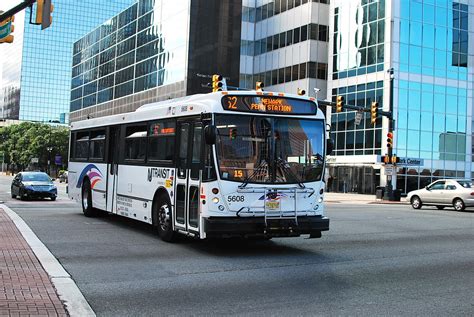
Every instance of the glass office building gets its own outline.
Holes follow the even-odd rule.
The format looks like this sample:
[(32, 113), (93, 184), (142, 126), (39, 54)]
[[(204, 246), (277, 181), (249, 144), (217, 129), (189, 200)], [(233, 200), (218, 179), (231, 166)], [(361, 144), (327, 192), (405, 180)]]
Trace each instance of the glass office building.
[(325, 99), (327, 87), (327, 75), (328, 71), (327, 58), (329, 35), (329, 0), (244, 0), (242, 14), (242, 30), (240, 76), (240, 87), (254, 89), (256, 81), (264, 82), (267, 90), (296, 93), (298, 88), (303, 89), (313, 97), (315, 93), (314, 88), (320, 89), (319, 98)]
[(210, 88), (204, 86), (209, 82), (211, 74), (218, 73), (227, 77), (229, 85), (238, 85), (239, 71), (240, 18), (241, 6), (238, 1), (224, 0), (210, 0), (206, 1), (190, 0), (181, 1), (157, 0), (140, 0), (90, 32), (74, 43), (73, 52), (70, 98), (71, 121), (131, 111), (147, 103), (203, 92), (210, 92)]
[[(3, 110), (4, 118), (43, 122), (58, 121), (67, 124), (70, 101), (70, 92), (72, 53), (72, 48), (74, 41), (91, 29), (135, 2), (134, 0), (117, 0), (83, 1), (73, 2), (65, 0), (54, 0), (53, 24), (48, 29), (42, 30), (40, 26), (29, 24), (29, 8), (17, 15), (15, 25), (15, 39), (13, 45), (4, 44), (0, 47), (0, 51), (3, 57), (0, 63), (4, 64), (2, 71)], [(14, 61), (11, 56), (15, 56)]]
[[(331, 28), (328, 94), (335, 100), (337, 95), (345, 96), (346, 103), (369, 108), (372, 101), (377, 101), (380, 110), (390, 111), (390, 75), (387, 71), (393, 67), (393, 111), (395, 123), (393, 152), (402, 159), (393, 176), (392, 185), (404, 193), (424, 186), (437, 179), (444, 178), (472, 178), (472, 120), (473, 48), (468, 46), (473, 34), (474, 1), (430, 0), (402, 0), (398, 1), (382, 0), (340, 0), (331, 2), (330, 14)], [(370, 113), (364, 112), (358, 125), (355, 110), (331, 114), (331, 136), (335, 143), (335, 150), (329, 164), (328, 185), (329, 190), (343, 192), (374, 193), (375, 187), (386, 183), (385, 169), (379, 158), (387, 152), (388, 119), (379, 117), (375, 126), (370, 123)]]

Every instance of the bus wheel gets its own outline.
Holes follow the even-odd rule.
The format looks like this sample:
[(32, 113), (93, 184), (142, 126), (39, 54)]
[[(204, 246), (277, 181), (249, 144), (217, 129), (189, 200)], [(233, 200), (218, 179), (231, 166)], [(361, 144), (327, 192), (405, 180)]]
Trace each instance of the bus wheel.
[(169, 242), (173, 242), (176, 238), (176, 234), (173, 230), (172, 223), (172, 214), (171, 203), (167, 195), (162, 194), (154, 201), (153, 206), (153, 225), (158, 229), (158, 234), (163, 241)]
[(97, 212), (96, 211), (93, 207), (92, 205), (92, 201), (91, 188), (89, 180), (88, 179), (83, 182), (82, 187), (82, 201), (81, 199), (83, 212), (86, 217), (92, 217), (97, 216)]

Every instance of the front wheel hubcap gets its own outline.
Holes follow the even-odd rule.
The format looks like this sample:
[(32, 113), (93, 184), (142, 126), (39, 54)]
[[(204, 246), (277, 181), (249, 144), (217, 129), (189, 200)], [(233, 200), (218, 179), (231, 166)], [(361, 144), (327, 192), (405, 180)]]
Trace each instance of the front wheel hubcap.
[(169, 229), (170, 219), (170, 212), (169, 207), (166, 203), (165, 205), (162, 205), (159, 209), (158, 216), (159, 220), (159, 224), (162, 231), (166, 231)]
[(455, 209), (457, 210), (461, 210), (463, 206), (462, 202), (458, 200), (458, 201), (455, 202)]

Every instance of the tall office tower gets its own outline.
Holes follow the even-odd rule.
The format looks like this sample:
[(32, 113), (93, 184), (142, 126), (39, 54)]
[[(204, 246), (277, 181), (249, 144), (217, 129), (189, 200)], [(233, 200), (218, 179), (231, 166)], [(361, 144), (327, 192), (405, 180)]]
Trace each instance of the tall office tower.
[(179, 1), (163, 0), (141, 0), (96, 28), (74, 43), (73, 53), (70, 116), (71, 121), (131, 111), (146, 103), (211, 91), (207, 84), (211, 82), (211, 75), (217, 73), (227, 77), (229, 85), (237, 86), (239, 78), (241, 16), (242, 9), (241, 2), (232, 0), (183, 0)]
[[(1, 109), (0, 116), (5, 119), (15, 119), (40, 122), (57, 121), (67, 124), (69, 111), (72, 55), (72, 47), (75, 40), (96, 26), (135, 2), (134, 0), (69, 1), (65, 0), (53, 0), (54, 7), (52, 24), (48, 29), (42, 30), (40, 26), (30, 24), (30, 9), (26, 9), (15, 17), (14, 43), (0, 45), (0, 87), (1, 93), (0, 105)], [(20, 1), (10, 1), (11, 7)], [(34, 17), (35, 6), (33, 6), (33, 21)]]
[(319, 92), (317, 98), (325, 100), (327, 87), (329, 24), (329, 0), (243, 0), (240, 86), (254, 89), (256, 80), (264, 82), (267, 90), (280, 91), (291, 93), (297, 93), (298, 88), (303, 89), (311, 96), (315, 95), (315, 87)]
[(329, 161), (328, 188), (333, 191), (346, 192), (374, 193), (376, 186), (386, 184), (387, 174), (391, 174), (393, 187), (404, 193), (425, 186), (435, 180), (443, 178), (473, 178), (472, 159), (472, 125), (473, 46), (468, 44), (472, 41), (474, 1), (432, 0), (333, 0), (330, 6), (329, 80), (327, 92), (334, 102), (339, 94), (345, 98), (347, 104), (356, 105), (369, 109), (373, 101), (378, 102), (379, 111), (392, 111), (395, 120), (393, 128), (394, 143), (392, 151), (402, 160), (392, 171), (380, 162), (380, 156), (388, 153), (387, 136), (389, 129), (389, 120), (379, 115), (374, 126), (371, 122), (370, 113), (364, 112), (358, 125), (356, 111), (345, 111), (331, 114), (331, 136), (335, 143), (335, 151)]

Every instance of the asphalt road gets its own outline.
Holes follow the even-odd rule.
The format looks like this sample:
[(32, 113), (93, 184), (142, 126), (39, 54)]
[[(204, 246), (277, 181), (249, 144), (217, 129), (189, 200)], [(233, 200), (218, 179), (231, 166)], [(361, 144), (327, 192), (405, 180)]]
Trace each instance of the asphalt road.
[(471, 316), (474, 312), (474, 211), (457, 213), (451, 209), (439, 210), (427, 207), (416, 211), (405, 205), (356, 205), (336, 203), (327, 205), (327, 213), (331, 219), (331, 230), (320, 239), (289, 238), (260, 242), (230, 241), (197, 241), (185, 239), (175, 244), (164, 243), (155, 236), (147, 225), (113, 216), (92, 219), (83, 217), (80, 207), (68, 201), (63, 191), (56, 202), (42, 201), (22, 201), (9, 199), (9, 184), (5, 177), (0, 177), (0, 198), (21, 216), (71, 275), (98, 316), (189, 315), (344, 315)]

